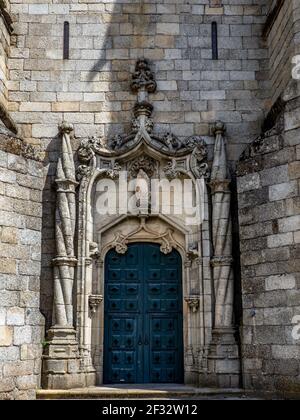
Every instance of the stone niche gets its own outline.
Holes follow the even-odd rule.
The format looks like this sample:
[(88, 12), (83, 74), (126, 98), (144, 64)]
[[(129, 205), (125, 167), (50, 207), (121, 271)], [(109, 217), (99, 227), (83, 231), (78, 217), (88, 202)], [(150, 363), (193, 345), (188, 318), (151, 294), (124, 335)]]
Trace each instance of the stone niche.
[[(76, 172), (76, 179), (71, 144), (72, 126), (64, 124), (61, 128), (63, 143), (63, 152), (58, 164), (57, 185), (58, 189), (57, 236), (57, 256), (54, 261), (56, 268), (54, 282), (54, 313), (53, 326), (49, 333), (49, 344), (44, 365), (44, 385), (49, 388), (83, 386), (103, 382), (104, 301), (104, 278), (105, 258), (108, 251), (112, 249), (121, 254), (125, 254), (129, 243), (147, 242), (160, 244), (161, 253), (168, 254), (175, 248), (180, 254), (183, 262), (184, 352), (185, 383), (226, 387), (239, 386), (239, 368), (238, 351), (233, 329), (233, 279), (231, 249), (230, 183), (226, 160), (225, 129), (223, 123), (216, 123), (213, 132), (215, 136), (204, 139), (200, 137), (179, 138), (171, 132), (156, 134), (151, 117), (153, 109), (149, 96), (158, 88), (147, 60), (138, 60), (130, 88), (137, 94), (131, 133), (107, 139), (91, 138), (83, 141), (78, 151), (79, 165)], [(173, 181), (190, 181), (192, 201), (183, 212), (178, 212), (179, 202), (173, 200), (170, 213), (164, 212), (161, 207), (149, 209), (149, 195), (156, 204), (165, 187), (154, 196), (153, 179)], [(127, 185), (119, 181), (124, 175), (136, 185), (127, 198), (136, 200), (130, 211), (124, 207)], [(105, 183), (110, 187), (114, 186), (117, 199), (113, 199), (105, 190)], [(79, 185), (78, 210), (75, 205), (74, 197), (77, 181)], [(214, 162), (208, 162), (208, 147), (214, 148)], [(104, 202), (109, 202), (110, 214), (101, 214)], [(75, 252), (75, 223), (78, 227), (78, 248)], [(195, 212), (191, 221), (191, 211), (194, 203)], [(74, 283), (76, 292), (71, 294)], [(75, 319), (71, 318), (75, 307)]]

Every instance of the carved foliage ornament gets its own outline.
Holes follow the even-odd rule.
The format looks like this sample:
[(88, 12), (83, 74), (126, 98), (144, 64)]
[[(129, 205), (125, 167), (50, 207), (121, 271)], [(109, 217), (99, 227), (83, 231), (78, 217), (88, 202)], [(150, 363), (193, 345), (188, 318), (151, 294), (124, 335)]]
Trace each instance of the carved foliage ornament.
[(80, 161), (81, 162), (87, 165), (88, 165), (91, 160), (96, 152), (98, 152), (104, 149), (105, 145), (103, 139), (99, 138), (91, 137), (90, 138), (82, 140), (81, 144), (78, 150), (78, 157)]
[[(137, 93), (138, 98), (134, 108), (134, 118), (132, 122), (132, 131), (128, 134), (117, 134), (107, 139), (90, 138), (82, 141), (78, 153), (79, 160), (84, 166), (88, 166), (95, 154), (110, 156), (120, 155), (127, 153), (135, 148), (141, 143), (145, 143), (152, 148), (167, 156), (172, 156), (174, 157), (192, 154), (191, 163), (191, 170), (197, 178), (206, 176), (207, 172), (207, 165), (204, 161), (207, 156), (206, 146), (204, 140), (200, 137), (196, 136), (192, 136), (185, 139), (178, 137), (170, 132), (159, 134), (153, 133), (153, 122), (151, 118), (153, 110), (153, 106), (149, 101), (149, 93), (155, 92), (157, 86), (147, 60), (142, 59), (137, 62), (131, 85), (132, 90)], [(176, 173), (170, 173), (174, 168), (169, 165), (167, 169), (167, 173), (170, 178), (174, 177)], [(79, 175), (81, 177), (89, 173), (84, 168), (80, 168)]]
[(163, 233), (158, 233), (153, 231), (147, 226), (146, 221), (146, 217), (141, 217), (140, 226), (135, 230), (127, 235), (124, 235), (120, 232), (117, 233), (114, 240), (106, 247), (109, 249), (115, 249), (118, 254), (124, 255), (128, 250), (128, 243), (133, 242), (141, 238), (141, 237), (146, 238), (150, 241), (157, 242), (161, 244), (160, 250), (163, 254), (167, 255), (171, 253), (174, 248), (180, 248), (180, 246), (173, 236), (173, 229), (168, 229)]
[(157, 162), (152, 158), (146, 155), (142, 155), (136, 159), (130, 164), (129, 168), (129, 172), (131, 177), (136, 178), (141, 169), (142, 170), (143, 170), (151, 179), (157, 170), (157, 166), (158, 166)]
[(103, 296), (101, 295), (90, 295), (89, 298), (89, 307), (92, 315), (96, 314), (97, 309), (99, 305), (100, 305), (103, 300)]
[(185, 300), (189, 307), (192, 312), (194, 313), (198, 312), (200, 304), (200, 298), (197, 296), (189, 296), (191, 297), (186, 297)]
[[(209, 173), (207, 161), (207, 146), (204, 140), (199, 137), (194, 136), (187, 139), (185, 145), (193, 149), (190, 160), (190, 169), (193, 174), (197, 179), (203, 178), (209, 178)], [(173, 161), (169, 161), (164, 170), (166, 177), (170, 180), (184, 176), (184, 170), (178, 166), (176, 159), (171, 160)], [(182, 147), (182, 144), (179, 146)]]
[(137, 92), (141, 89), (143, 88), (149, 93), (153, 93), (156, 91), (157, 85), (155, 79), (154, 81), (154, 76), (150, 69), (148, 61), (144, 59), (139, 59), (137, 62), (134, 74), (133, 73), (132, 79), (131, 88), (133, 92)]

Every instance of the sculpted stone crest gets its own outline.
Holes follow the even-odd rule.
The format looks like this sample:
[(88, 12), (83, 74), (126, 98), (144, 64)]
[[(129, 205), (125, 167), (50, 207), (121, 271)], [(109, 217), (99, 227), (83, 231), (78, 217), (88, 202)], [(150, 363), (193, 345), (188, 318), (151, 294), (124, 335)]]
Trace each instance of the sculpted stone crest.
[(133, 73), (132, 79), (131, 88), (133, 92), (138, 92), (141, 88), (145, 88), (145, 90), (149, 93), (153, 93), (156, 91), (157, 85), (155, 79), (154, 81), (154, 76), (150, 69), (148, 61), (144, 59), (139, 59), (137, 62), (134, 74)]
[(132, 177), (136, 177), (141, 169), (142, 170), (147, 174), (147, 176), (151, 178), (155, 173), (157, 170), (157, 162), (152, 158), (146, 155), (142, 155), (136, 159), (131, 163), (129, 168), (129, 172)]
[(142, 143), (148, 146), (169, 158), (190, 155), (193, 151), (193, 156), (191, 160), (191, 169), (196, 177), (205, 175), (208, 167), (203, 163), (207, 157), (207, 153), (205, 141), (201, 137), (193, 136), (186, 138), (179, 137), (170, 131), (163, 133), (156, 133), (154, 129), (154, 123), (152, 119), (153, 107), (149, 99), (149, 94), (153, 93), (157, 90), (157, 85), (153, 73), (147, 60), (142, 59), (137, 62), (134, 73), (132, 77), (131, 86), (132, 91), (137, 94), (137, 101), (134, 107), (133, 112), (132, 126), (129, 134), (117, 134), (111, 137), (98, 139), (94, 137), (83, 141), (78, 151), (78, 155), (81, 163), (88, 165), (96, 154), (104, 156), (120, 156), (136, 148)]

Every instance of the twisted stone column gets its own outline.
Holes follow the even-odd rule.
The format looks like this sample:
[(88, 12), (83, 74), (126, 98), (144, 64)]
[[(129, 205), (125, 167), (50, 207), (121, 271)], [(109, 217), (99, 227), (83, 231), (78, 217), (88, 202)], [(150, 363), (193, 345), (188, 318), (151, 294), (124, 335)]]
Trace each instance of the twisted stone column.
[(214, 128), (215, 138), (215, 143), (214, 158), (210, 184), (212, 195), (212, 205), (213, 211), (212, 216), (213, 238), (214, 256), (211, 262), (213, 268), (214, 278), (215, 304), (215, 317), (214, 328), (232, 328), (233, 324), (234, 278), (232, 264), (232, 233), (231, 208), (231, 202), (230, 179), (227, 166), (226, 146), (224, 137), (225, 127), (223, 123), (216, 123)]
[(212, 196), (212, 219), (213, 245), (214, 253), (211, 263), (213, 270), (214, 293), (215, 301), (214, 322), (211, 343), (208, 358), (208, 372), (206, 385), (226, 388), (239, 387), (240, 379), (240, 364), (238, 347), (235, 334), (233, 314), (234, 296), (234, 280), (232, 250), (232, 234), (231, 203), (230, 178), (228, 170), (227, 162), (225, 138), (225, 127), (223, 123), (217, 122), (214, 128), (215, 139), (214, 158), (210, 184)]
[(77, 186), (71, 141), (72, 125), (63, 122), (59, 128), (62, 140), (61, 147), (61, 154), (58, 161), (56, 181), (57, 191), (57, 199), (55, 223), (56, 257), (53, 261), (54, 269), (53, 325), (47, 335), (47, 345), (44, 352), (42, 384), (44, 388), (53, 389), (65, 389), (95, 385), (95, 372), (91, 368), (88, 372), (82, 368), (79, 347), (73, 323), (73, 295), (75, 268), (77, 264), (74, 247), (76, 219), (76, 186)]
[(73, 298), (74, 268), (77, 263), (74, 250), (74, 242), (76, 218), (76, 212), (75, 191), (77, 184), (70, 135), (73, 129), (72, 125), (64, 123), (60, 126), (60, 130), (62, 137), (62, 151), (61, 156), (58, 162), (56, 183), (57, 187), (57, 199), (55, 231), (57, 257), (53, 260), (54, 268), (54, 299), (53, 322), (55, 326), (73, 327)]

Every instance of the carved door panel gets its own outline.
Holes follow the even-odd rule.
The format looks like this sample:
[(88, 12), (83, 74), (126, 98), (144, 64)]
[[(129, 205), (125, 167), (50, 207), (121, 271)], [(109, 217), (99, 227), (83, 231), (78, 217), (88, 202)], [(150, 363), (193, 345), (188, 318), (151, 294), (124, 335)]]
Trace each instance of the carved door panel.
[(128, 251), (124, 256), (112, 251), (108, 254), (106, 262), (105, 301), (105, 331), (104, 354), (104, 383), (160, 383), (175, 382), (179, 383), (183, 381), (183, 361), (181, 267), (181, 260), (179, 254), (175, 251), (166, 256), (161, 253), (159, 245), (145, 244), (135, 244), (129, 246)]

